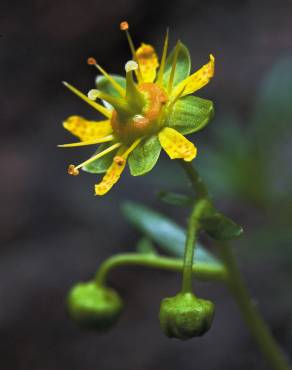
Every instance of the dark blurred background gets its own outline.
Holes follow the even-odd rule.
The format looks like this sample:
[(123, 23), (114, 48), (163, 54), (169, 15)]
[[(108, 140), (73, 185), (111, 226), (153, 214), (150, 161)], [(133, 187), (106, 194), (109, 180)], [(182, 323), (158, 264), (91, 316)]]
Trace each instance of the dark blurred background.
[(226, 289), (218, 284), (196, 284), (199, 294), (216, 302), (217, 312), (213, 327), (203, 338), (182, 342), (165, 338), (159, 329), (158, 312), (160, 300), (177, 292), (180, 285), (180, 275), (135, 268), (123, 268), (111, 273), (110, 282), (125, 299), (126, 307), (120, 322), (110, 333), (103, 335), (81, 331), (66, 316), (64, 300), (68, 289), (77, 281), (91, 279), (100, 262), (113, 253), (133, 250), (140, 235), (121, 217), (120, 204), (127, 199), (143, 202), (173, 217), (180, 225), (185, 225), (187, 211), (163, 204), (155, 195), (159, 189), (190, 192), (179, 166), (163, 155), (154, 170), (144, 177), (134, 178), (127, 173), (109, 195), (101, 199), (93, 196), (94, 175), (86, 174), (73, 179), (66, 174), (67, 164), (80, 162), (91, 154), (90, 149), (57, 149), (56, 144), (73, 140), (60, 124), (68, 115), (78, 114), (95, 119), (97, 114), (63, 87), (60, 81), (67, 80), (85, 92), (94, 86), (95, 71), (86, 65), (86, 57), (93, 56), (110, 72), (123, 73), (124, 64), (130, 57), (125, 37), (119, 30), (119, 21), (128, 20), (135, 43), (150, 42), (160, 51), (166, 27), (170, 27), (172, 46), (179, 37), (190, 49), (195, 70), (207, 61), (210, 51), (216, 56), (216, 77), (198, 95), (215, 100), (216, 117), (206, 129), (192, 138), (200, 150), (195, 163), (207, 181), (218, 206), (246, 228), (245, 236), (234, 245), (250, 289), (260, 309), (280, 344), (290, 358), (292, 345), (291, 244), (292, 209), (291, 205), (292, 41), (292, 0), (232, 1), (130, 1), (1, 1), (0, 9), (1, 85), (1, 172), (0, 329), (0, 368), (4, 370), (72, 370), (113, 369), (168, 370), (194, 368), (203, 369), (268, 369)]

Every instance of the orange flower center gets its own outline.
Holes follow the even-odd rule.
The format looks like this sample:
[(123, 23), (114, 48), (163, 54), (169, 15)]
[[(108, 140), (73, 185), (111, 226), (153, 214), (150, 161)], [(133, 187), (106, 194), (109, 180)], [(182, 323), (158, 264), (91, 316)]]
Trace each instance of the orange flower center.
[(162, 112), (167, 100), (167, 94), (159, 86), (153, 83), (142, 83), (136, 88), (145, 95), (146, 103), (141, 112), (138, 113), (126, 120), (121, 120), (115, 109), (113, 112), (111, 120), (111, 124), (114, 132), (123, 142), (130, 142), (140, 137), (151, 135), (159, 131), (162, 125)]

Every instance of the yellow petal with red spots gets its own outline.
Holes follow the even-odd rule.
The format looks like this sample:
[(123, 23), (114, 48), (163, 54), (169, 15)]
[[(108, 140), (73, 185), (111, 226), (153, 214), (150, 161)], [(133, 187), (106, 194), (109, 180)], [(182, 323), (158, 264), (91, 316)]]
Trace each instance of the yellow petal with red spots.
[(102, 195), (106, 194), (119, 179), (125, 167), (127, 159), (129, 155), (141, 141), (141, 139), (137, 139), (128, 149), (124, 147), (119, 150), (113, 161), (111, 165), (108, 169), (102, 180), (99, 184), (95, 185), (95, 195)]
[(136, 50), (136, 59), (139, 65), (139, 70), (141, 74), (142, 80), (144, 80), (140, 82), (152, 82), (155, 80), (156, 74), (156, 70), (159, 65), (157, 55), (154, 49), (151, 45), (142, 43), (140, 47)]
[(191, 94), (205, 86), (210, 80), (214, 75), (215, 63), (215, 59), (213, 55), (210, 55), (210, 61), (197, 71), (178, 84), (172, 92), (171, 95), (174, 96), (178, 93), (183, 90), (181, 96), (183, 96)]
[(79, 116), (71, 116), (67, 119), (63, 123), (64, 128), (74, 135), (78, 137), (83, 141), (93, 141), (100, 138), (110, 135), (113, 131), (109, 120), (99, 121), (89, 121)]
[(195, 158), (197, 153), (197, 149), (192, 142), (187, 139), (181, 134), (177, 131), (171, 128), (167, 127), (160, 131), (158, 135), (161, 145), (171, 159), (182, 159), (185, 161), (191, 161)]

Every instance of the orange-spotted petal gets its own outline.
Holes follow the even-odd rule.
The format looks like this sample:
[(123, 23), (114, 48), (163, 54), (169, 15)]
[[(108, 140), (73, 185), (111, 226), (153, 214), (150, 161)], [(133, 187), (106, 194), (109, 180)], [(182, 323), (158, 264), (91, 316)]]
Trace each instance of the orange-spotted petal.
[(205, 86), (210, 80), (214, 75), (215, 63), (215, 59), (213, 55), (210, 55), (210, 61), (202, 67), (197, 71), (179, 83), (171, 93), (172, 96), (177, 94), (177, 93), (183, 89), (184, 89), (182, 95), (183, 96), (191, 94)]
[(151, 45), (142, 43), (140, 47), (136, 50), (135, 56), (137, 61), (139, 65), (139, 69), (143, 82), (148, 82), (152, 83), (155, 79), (156, 75), (156, 71), (159, 65), (157, 55), (154, 49)]
[(140, 143), (141, 139), (137, 139), (129, 148), (122, 147), (120, 148), (111, 165), (108, 169), (102, 180), (99, 184), (95, 185), (95, 195), (103, 195), (107, 193), (119, 179), (126, 165), (127, 158), (130, 153), (134, 150), (136, 146)]
[(90, 121), (83, 118), (79, 116), (71, 116), (66, 119), (63, 123), (64, 128), (74, 135), (78, 137), (82, 141), (86, 142), (95, 141), (110, 135), (113, 131), (109, 120), (99, 121)]
[(184, 137), (184, 136), (174, 129), (167, 127), (160, 131), (158, 135), (161, 145), (171, 159), (182, 159), (185, 161), (192, 161), (196, 157), (197, 153), (197, 149), (194, 144)]

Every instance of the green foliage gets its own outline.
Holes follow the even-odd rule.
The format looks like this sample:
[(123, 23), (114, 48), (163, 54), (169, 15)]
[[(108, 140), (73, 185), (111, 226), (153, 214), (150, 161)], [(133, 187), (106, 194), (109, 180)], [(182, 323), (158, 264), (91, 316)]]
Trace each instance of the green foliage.
[(157, 195), (160, 200), (168, 204), (174, 205), (177, 206), (189, 206), (193, 204), (194, 200), (194, 199), (185, 195), (177, 193), (169, 192), (164, 190), (159, 192), (158, 193)]
[(138, 176), (143, 175), (150, 171), (155, 165), (159, 157), (161, 149), (161, 145), (156, 134), (152, 136), (143, 140), (133, 151), (129, 156), (128, 160), (130, 171), (132, 176)]
[[(180, 46), (178, 54), (176, 67), (174, 76), (173, 85), (174, 86), (175, 86), (184, 79), (189, 76), (191, 68), (191, 60), (190, 55), (188, 49), (184, 44), (180, 43)], [(163, 83), (165, 87), (167, 87), (172, 67), (172, 66), (174, 55), (175, 48), (174, 48), (167, 58), (164, 71), (163, 78)]]
[(105, 287), (99, 286), (94, 282), (87, 282), (85, 283), (79, 283), (72, 287), (67, 298), (68, 310), (69, 314), (73, 321), (83, 328), (92, 329), (99, 331), (104, 331), (109, 329), (115, 324), (119, 317), (123, 307), (123, 304), (120, 297), (114, 290)]
[(143, 237), (138, 242), (136, 248), (137, 252), (141, 254), (153, 255), (157, 255), (158, 254), (153, 243), (152, 242), (149, 238)]
[[(82, 167), (82, 169), (86, 172), (92, 173), (99, 174), (106, 172), (108, 168), (112, 163), (114, 157), (116, 153), (116, 151), (111, 151), (113, 152), (108, 153), (100, 158), (99, 158), (92, 162)], [(98, 149), (94, 154), (94, 155), (106, 149), (112, 145), (112, 143), (104, 143), (100, 145)]]
[(187, 96), (178, 100), (175, 104), (170, 113), (167, 117), (167, 125), (177, 130), (184, 135), (188, 134), (193, 133), (200, 130), (206, 126), (210, 120), (214, 115), (214, 107), (212, 101), (193, 96)]
[(163, 299), (161, 303), (159, 317), (161, 327), (166, 336), (177, 338), (183, 340), (192, 339), (190, 338), (201, 336), (209, 330), (212, 324), (214, 316), (214, 304), (210, 301), (197, 298), (191, 293), (180, 293), (173, 297)]
[(242, 227), (237, 224), (232, 220), (216, 210), (211, 203), (206, 207), (206, 208), (200, 218), (200, 223), (201, 227), (205, 230), (208, 235), (214, 239), (220, 241), (225, 241), (235, 239), (239, 237), (243, 232)]
[[(183, 257), (184, 253), (186, 235), (183, 229), (172, 221), (167, 218), (163, 215), (137, 203), (131, 202), (127, 202), (122, 205), (122, 211), (126, 219), (134, 226), (144, 234), (157, 243), (163, 249), (174, 256)], [(202, 262), (214, 265), (222, 265), (220, 261), (203, 247), (201, 244), (197, 243), (195, 250), (195, 261)]]

